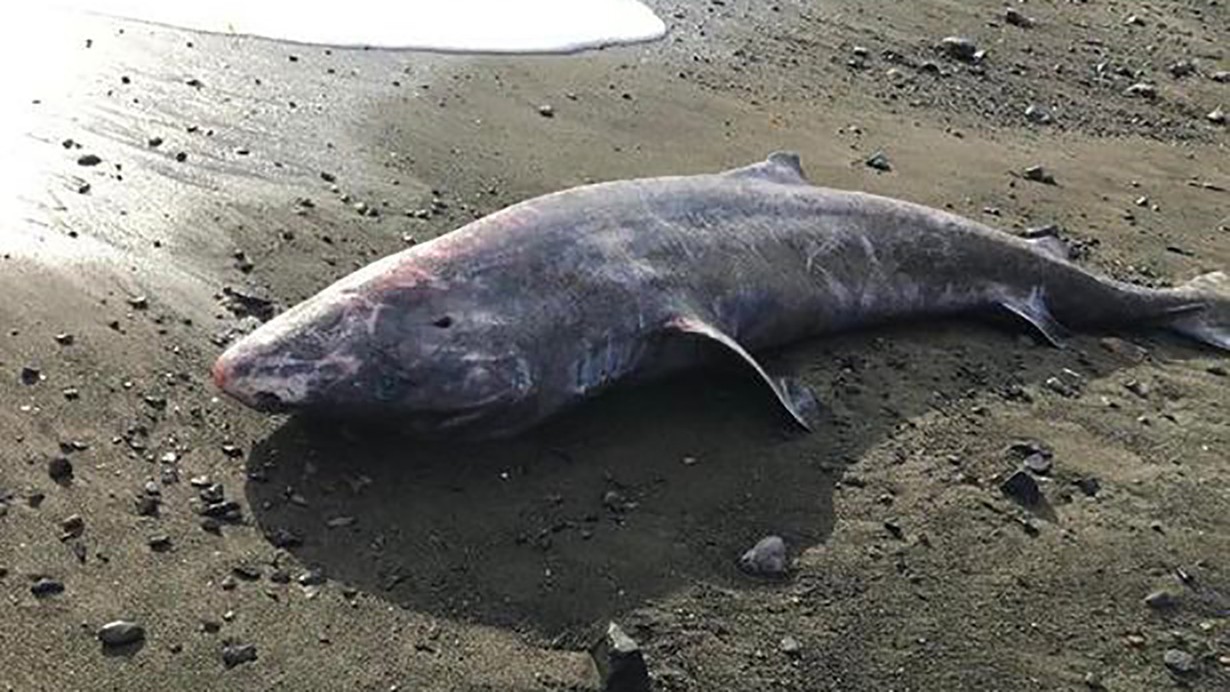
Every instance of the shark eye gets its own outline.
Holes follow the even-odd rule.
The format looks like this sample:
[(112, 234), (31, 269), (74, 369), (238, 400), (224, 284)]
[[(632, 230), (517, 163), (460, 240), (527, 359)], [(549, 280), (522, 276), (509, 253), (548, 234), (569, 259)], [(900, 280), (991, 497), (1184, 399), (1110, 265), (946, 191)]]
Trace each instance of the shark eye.
[(432, 322), (433, 326), (440, 328), (447, 328), (451, 326), (453, 322), (453, 320), (450, 316), (446, 315), (436, 319)]

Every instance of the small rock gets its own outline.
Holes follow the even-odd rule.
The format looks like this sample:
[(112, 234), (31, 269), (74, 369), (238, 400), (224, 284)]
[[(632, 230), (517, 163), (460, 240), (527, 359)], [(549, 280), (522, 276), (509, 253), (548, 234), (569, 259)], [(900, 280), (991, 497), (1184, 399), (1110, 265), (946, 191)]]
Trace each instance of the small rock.
[(78, 514), (72, 514), (61, 521), (61, 526), (63, 533), (61, 537), (62, 540), (78, 537), (84, 532), (85, 524), (84, 519)]
[(1093, 497), (1097, 495), (1101, 488), (1100, 481), (1094, 477), (1084, 477), (1073, 482), (1087, 497)]
[(947, 55), (955, 59), (968, 62), (973, 62), (978, 51), (976, 44), (971, 40), (967, 38), (954, 36), (950, 36), (941, 40), (940, 45), (940, 49)]
[(1025, 15), (1019, 11), (1013, 8), (1009, 8), (1005, 10), (1004, 20), (1010, 25), (1022, 28), (1030, 28), (1034, 26), (1035, 20)]
[(1196, 668), (1196, 658), (1191, 654), (1181, 650), (1172, 648), (1167, 650), (1164, 654), (1163, 659), (1164, 664), (1168, 670), (1177, 675), (1189, 675), (1195, 672)]
[(1024, 114), (1027, 120), (1036, 124), (1048, 124), (1053, 122), (1053, 117), (1049, 109), (1044, 106), (1032, 104), (1026, 108)]
[(1210, 75), (1210, 80), (1220, 83), (1230, 83), (1230, 71), (1216, 71)]
[(792, 636), (787, 635), (780, 640), (779, 645), (779, 650), (791, 657), (797, 657), (801, 655), (802, 649), (802, 645), (797, 639)]
[(891, 162), (886, 154), (881, 151), (877, 151), (865, 160), (865, 165), (879, 171), (885, 172), (889, 172), (893, 170)]
[(1196, 66), (1191, 60), (1181, 60), (1170, 65), (1168, 69), (1172, 76), (1177, 79), (1181, 79), (1196, 72)]
[(1023, 177), (1028, 180), (1045, 184), (1052, 185), (1056, 185), (1056, 179), (1052, 173), (1040, 165), (1033, 165), (1023, 170)]
[(73, 463), (65, 456), (56, 456), (49, 460), (47, 466), (47, 472), (50, 478), (61, 485), (69, 483), (73, 479), (74, 473)]
[(42, 379), (42, 375), (40, 369), (30, 365), (22, 367), (19, 376), (20, 380), (24, 385), (31, 386), (36, 384)]
[(97, 636), (104, 646), (113, 647), (118, 647), (133, 644), (146, 638), (144, 628), (136, 622), (125, 620), (116, 620), (103, 625), (97, 632)]
[(1026, 469), (1035, 474), (1040, 475), (1046, 475), (1050, 473), (1053, 463), (1050, 456), (1039, 453), (1033, 453), (1025, 458), (1023, 464)]
[(326, 182), (331, 183), (336, 182), (336, 175), (332, 173), (324, 171), (321, 171), (320, 174), (321, 179)]
[(164, 141), (163, 137), (158, 136), (154, 136), (147, 139), (147, 145), (151, 148), (156, 148), (162, 145)]
[(1147, 399), (1150, 394), (1150, 387), (1146, 383), (1136, 380), (1130, 380), (1123, 386), (1131, 392), (1142, 399)]
[(1027, 228), (1022, 234), (1023, 237), (1030, 239), (1035, 239), (1049, 237), (1053, 237), (1058, 238), (1062, 229), (1058, 224), (1050, 223), (1045, 225)]
[(226, 668), (232, 668), (238, 665), (256, 660), (258, 656), (256, 647), (252, 644), (246, 644), (230, 643), (223, 646), (222, 653), (222, 659)]
[(546, 118), (551, 118), (555, 116), (555, 111), (553, 107), (549, 104), (543, 104), (538, 107), (538, 113), (542, 116)]
[(61, 581), (48, 577), (40, 577), (31, 585), (30, 590), (33, 595), (40, 598), (52, 595), (61, 594), (65, 589), (64, 585)]
[(326, 578), (324, 571), (319, 568), (313, 568), (300, 575), (297, 579), (298, 583), (303, 586), (318, 586), (326, 583)]
[(128, 299), (128, 303), (134, 310), (145, 310), (150, 306), (146, 296), (140, 295)]
[(1152, 592), (1144, 597), (1143, 603), (1149, 607), (1156, 610), (1170, 610), (1176, 608), (1180, 605), (1180, 599), (1176, 594), (1164, 589), (1160, 589)]
[(739, 566), (745, 573), (756, 576), (779, 577), (785, 574), (787, 570), (787, 553), (784, 541), (780, 536), (769, 536), (762, 539), (740, 557)]
[(1222, 125), (1226, 124), (1227, 120), (1226, 112), (1221, 108), (1217, 108), (1206, 115), (1207, 120), (1213, 124)]
[(157, 534), (147, 539), (147, 544), (154, 552), (166, 552), (172, 549), (173, 545), (171, 538), (164, 534)]
[(101, 163), (102, 159), (98, 156), (94, 154), (84, 154), (77, 159), (77, 164), (85, 167), (95, 166)]
[(1024, 471), (1019, 470), (1012, 473), (1006, 480), (1001, 483), (1000, 488), (1003, 493), (1029, 507), (1034, 507), (1042, 501), (1042, 494), (1037, 482), (1032, 475)]
[(604, 637), (592, 647), (590, 652), (598, 668), (603, 683), (602, 690), (606, 692), (649, 692), (651, 687), (648, 669), (638, 644), (615, 623), (610, 622)]
[(1126, 88), (1124, 93), (1129, 96), (1133, 96), (1148, 99), (1155, 99), (1158, 95), (1157, 89), (1154, 85), (1143, 82), (1138, 82)]
[(1131, 26), (1145, 26), (1145, 20), (1138, 15), (1133, 14), (1128, 16), (1125, 20), (1125, 24)]

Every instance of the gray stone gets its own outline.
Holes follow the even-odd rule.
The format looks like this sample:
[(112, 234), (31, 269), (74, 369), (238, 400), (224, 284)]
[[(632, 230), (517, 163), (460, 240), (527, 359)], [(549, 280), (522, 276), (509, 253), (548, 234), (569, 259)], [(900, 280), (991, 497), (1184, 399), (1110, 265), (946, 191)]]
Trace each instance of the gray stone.
[(877, 151), (865, 160), (865, 165), (874, 169), (885, 172), (890, 172), (893, 168), (891, 162), (886, 154), (881, 151)]
[(256, 646), (252, 644), (228, 643), (223, 646), (222, 653), (222, 659), (226, 668), (232, 668), (238, 665), (254, 661), (258, 658)]
[(602, 690), (606, 692), (649, 692), (651, 685), (647, 667), (639, 645), (614, 622), (610, 622), (604, 636), (592, 647), (590, 652), (598, 668), (603, 683)]
[(1028, 507), (1034, 507), (1042, 501), (1042, 494), (1037, 482), (1031, 474), (1018, 470), (1008, 477), (1000, 486), (1002, 492)]
[(955, 59), (970, 62), (974, 61), (976, 55), (979, 51), (975, 43), (971, 40), (967, 38), (955, 36), (950, 36), (941, 40), (940, 45), (941, 50), (947, 55)]
[(1193, 674), (1196, 670), (1196, 658), (1191, 654), (1182, 650), (1181, 649), (1168, 649), (1164, 654), (1163, 659), (1164, 664), (1168, 670), (1177, 675), (1183, 676)]
[(1165, 589), (1158, 589), (1145, 596), (1143, 600), (1144, 604), (1153, 609), (1158, 610), (1169, 610), (1177, 608), (1180, 604), (1180, 600), (1179, 596)]
[(757, 576), (779, 577), (785, 574), (787, 570), (787, 553), (784, 541), (781, 537), (773, 535), (763, 538), (741, 556), (739, 560), (739, 566), (746, 573)]
[(97, 636), (104, 646), (115, 647), (133, 644), (146, 638), (144, 628), (136, 622), (125, 620), (115, 620), (104, 625), (98, 630)]

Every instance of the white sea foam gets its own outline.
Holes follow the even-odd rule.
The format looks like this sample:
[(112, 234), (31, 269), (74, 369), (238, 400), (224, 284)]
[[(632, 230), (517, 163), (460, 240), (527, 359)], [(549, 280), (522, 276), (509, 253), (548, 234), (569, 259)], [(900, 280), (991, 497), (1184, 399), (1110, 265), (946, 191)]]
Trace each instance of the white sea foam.
[(336, 2), (273, 0), (53, 0), (54, 5), (101, 14), (211, 32), (255, 36), (306, 43), (466, 52), (567, 52), (606, 45), (652, 40), (665, 34), (665, 25), (650, 9), (636, 0), (341, 0)]

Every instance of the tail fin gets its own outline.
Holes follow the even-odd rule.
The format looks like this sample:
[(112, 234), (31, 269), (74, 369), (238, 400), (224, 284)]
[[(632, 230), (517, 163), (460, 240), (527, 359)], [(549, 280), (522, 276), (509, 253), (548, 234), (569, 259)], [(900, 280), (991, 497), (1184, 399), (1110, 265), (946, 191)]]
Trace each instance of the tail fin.
[(1200, 307), (1175, 318), (1168, 323), (1169, 328), (1185, 336), (1224, 350), (1230, 351), (1230, 274), (1218, 271), (1196, 277), (1177, 289), (1192, 298)]

